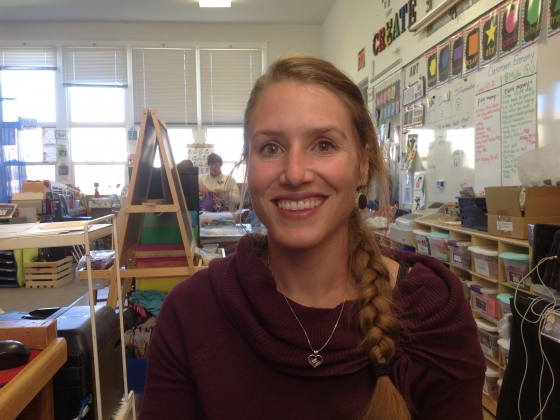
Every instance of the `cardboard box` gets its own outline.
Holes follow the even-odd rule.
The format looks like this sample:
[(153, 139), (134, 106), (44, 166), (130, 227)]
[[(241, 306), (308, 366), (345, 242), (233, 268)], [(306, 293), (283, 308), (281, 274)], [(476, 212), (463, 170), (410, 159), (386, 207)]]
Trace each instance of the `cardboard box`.
[(528, 239), (528, 225), (536, 223), (560, 223), (560, 187), (526, 187), (525, 192), (525, 209), (522, 213), (519, 198), (519, 186), (505, 186), (503, 187), (486, 187), (485, 191), (488, 214), (488, 234), (518, 239)]
[(31, 193), (35, 192), (36, 193), (41, 193), (44, 199), (45, 191), (45, 187), (43, 181), (27, 181), (23, 183), (22, 188), (22, 192), (25, 193), (29, 192)]

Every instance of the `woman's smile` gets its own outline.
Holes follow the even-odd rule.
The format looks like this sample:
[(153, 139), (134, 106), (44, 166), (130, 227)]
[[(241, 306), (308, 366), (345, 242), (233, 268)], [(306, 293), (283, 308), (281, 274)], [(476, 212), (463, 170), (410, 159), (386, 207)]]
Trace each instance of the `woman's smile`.
[(324, 198), (319, 198), (317, 199), (308, 199), (296, 201), (282, 200), (278, 200), (277, 204), (279, 208), (284, 210), (295, 211), (299, 211), (303, 210), (312, 209), (319, 206), (324, 202)]

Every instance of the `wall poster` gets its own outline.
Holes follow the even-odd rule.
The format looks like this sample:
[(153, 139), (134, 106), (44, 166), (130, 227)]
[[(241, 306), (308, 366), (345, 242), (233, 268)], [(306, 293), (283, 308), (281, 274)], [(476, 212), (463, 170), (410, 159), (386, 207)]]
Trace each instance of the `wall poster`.
[(514, 161), (515, 157), (536, 147), (537, 133), (537, 99), (536, 94), (537, 48), (534, 46), (491, 65), (476, 75), (475, 112), (475, 192), (482, 191), (485, 186), (497, 185), (512, 186), (520, 184)]

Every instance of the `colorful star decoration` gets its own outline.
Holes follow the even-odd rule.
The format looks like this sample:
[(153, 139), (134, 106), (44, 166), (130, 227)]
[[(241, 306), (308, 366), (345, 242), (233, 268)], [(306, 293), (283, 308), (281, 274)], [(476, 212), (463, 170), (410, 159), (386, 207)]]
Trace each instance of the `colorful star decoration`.
[(495, 43), (495, 32), (497, 28), (495, 24), (493, 18), (491, 21), (490, 28), (486, 31), (485, 31), (488, 36), (487, 45), (489, 45), (493, 40)]

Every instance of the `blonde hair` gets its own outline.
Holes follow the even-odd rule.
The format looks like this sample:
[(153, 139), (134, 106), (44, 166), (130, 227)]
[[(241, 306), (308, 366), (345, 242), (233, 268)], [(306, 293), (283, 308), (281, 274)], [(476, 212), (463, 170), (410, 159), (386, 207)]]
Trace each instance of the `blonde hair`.
[[(249, 125), (252, 113), (261, 95), (270, 85), (282, 82), (290, 81), (321, 86), (337, 96), (345, 106), (359, 139), (358, 149), (361, 155), (365, 154), (369, 145), (369, 168), (364, 190), (371, 193), (375, 181), (377, 189), (381, 194), (385, 193), (388, 177), (372, 119), (358, 87), (342, 72), (331, 63), (316, 57), (304, 55), (287, 55), (279, 58), (271, 65), (265, 74), (258, 79), (252, 91), (245, 111), (243, 161), (249, 157)], [(363, 336), (362, 345), (369, 358), (372, 365), (389, 363), (394, 354), (400, 327), (398, 321), (391, 313), (392, 291), (388, 269), (382, 261), (382, 255), (369, 228), (365, 224), (357, 210), (350, 215), (349, 232), (349, 256), (352, 274), (358, 284), (359, 326)], [(377, 381), (372, 397), (363, 416), (363, 420), (409, 420), (411, 417), (405, 401), (388, 376), (380, 376)]]

